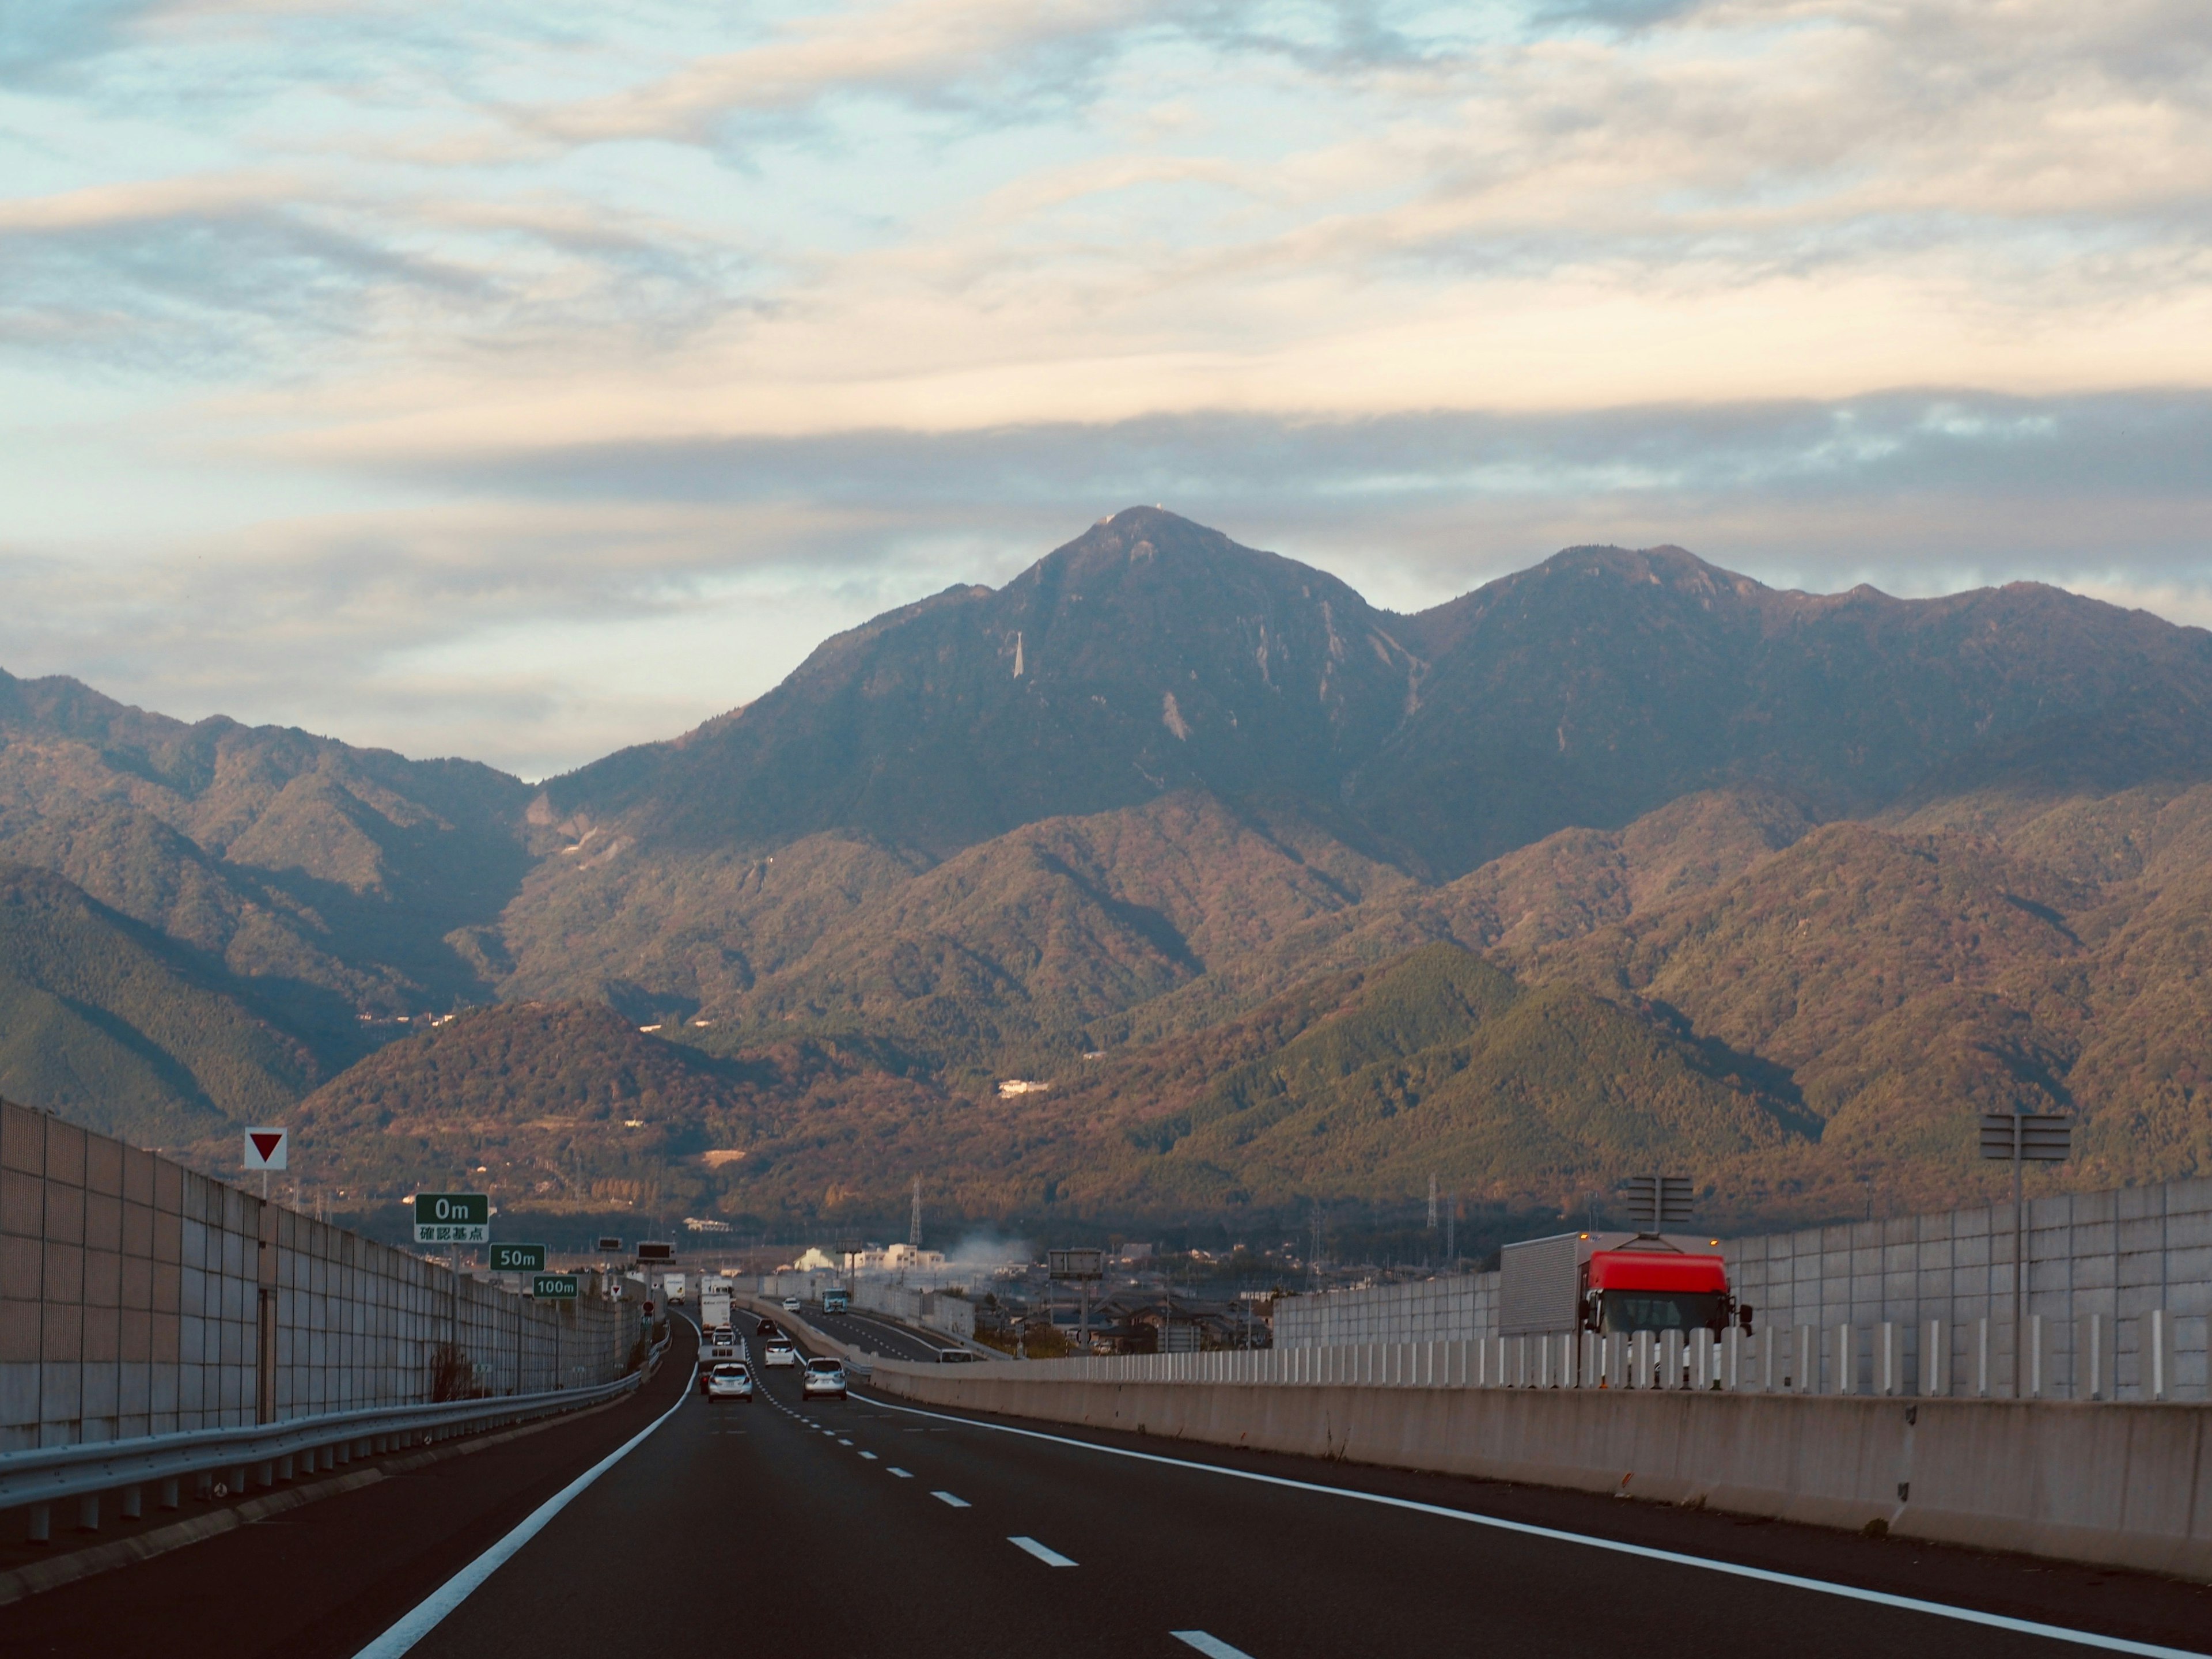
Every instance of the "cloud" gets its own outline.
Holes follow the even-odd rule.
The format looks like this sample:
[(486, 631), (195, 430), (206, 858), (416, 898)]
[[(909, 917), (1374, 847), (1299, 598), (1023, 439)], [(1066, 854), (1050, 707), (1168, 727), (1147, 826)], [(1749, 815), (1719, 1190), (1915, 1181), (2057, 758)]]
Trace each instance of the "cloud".
[(0, 662), (15, 672), (68, 672), (165, 712), (297, 722), (416, 754), (462, 752), (540, 777), (632, 742), (671, 735), (769, 688), (828, 634), (956, 581), (1002, 582), (1102, 514), (1152, 501), (1340, 575), (1382, 605), (1420, 609), (1579, 542), (1676, 543), (1771, 583), (1832, 592), (1864, 580), (1907, 596), (2033, 576), (2189, 622), (2212, 619), (2203, 527), (2212, 517), (2212, 395), (2162, 392), (2034, 400), (1949, 391), (1823, 403), (1662, 406), (1536, 417), (1450, 411), (1334, 422), (1228, 415), (937, 434), (891, 430), (708, 442), (607, 444), (490, 461), (466, 453), (386, 478), (394, 506), (287, 519), (196, 538), (183, 555), (20, 549), (0, 562), (11, 605), (0, 627)]
[(2212, 19), (2194, 1), (1548, 0), (1474, 9), (1377, 1), (801, 0), (771, 15), (683, 3), (185, 0), (0, 10), (9, 84), (0, 222), (1, 660), (19, 672), (73, 669), (155, 708), (306, 720), (420, 753), (467, 749), (536, 773), (672, 729), (760, 691), (830, 629), (957, 580), (1001, 580), (1103, 512), (1153, 500), (1334, 570), (1393, 606), (1423, 605), (1575, 541), (1679, 542), (1770, 580), (1921, 592), (2029, 574), (2203, 616), (2212, 386)]
[(1090, 57), (1149, 22), (1156, 8), (1109, 0), (890, 0), (890, 3), (848, 7), (783, 21), (764, 40), (740, 51), (702, 57), (647, 84), (532, 113), (530, 125), (573, 143), (652, 136), (703, 138), (720, 118), (738, 112), (786, 111), (810, 105), (825, 96), (887, 92), (945, 98), (955, 86), (1002, 79), (1042, 58)]

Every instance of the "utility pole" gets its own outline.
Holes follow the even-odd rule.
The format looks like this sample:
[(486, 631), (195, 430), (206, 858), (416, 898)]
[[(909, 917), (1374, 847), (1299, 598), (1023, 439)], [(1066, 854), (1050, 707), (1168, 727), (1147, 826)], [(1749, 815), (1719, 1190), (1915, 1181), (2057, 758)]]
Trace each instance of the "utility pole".
[(921, 1184), (920, 1176), (917, 1175), (913, 1178), (908, 1244), (913, 1249), (919, 1250), (922, 1239)]
[(1438, 1224), (1438, 1188), (1437, 1176), (1432, 1171), (1429, 1177), (1427, 1201), (1426, 1230), (1433, 1234)]
[(2022, 1179), (2023, 1164), (2027, 1161), (2063, 1162), (2070, 1154), (2071, 1120), (2062, 1115), (2018, 1113), (1980, 1115), (1979, 1150), (1982, 1158), (2011, 1163), (2012, 1168), (2014, 1243), (2014, 1396), (2025, 1397), (2028, 1384), (2028, 1316), (2031, 1296), (2029, 1245)]
[(1455, 1244), (1455, 1224), (1458, 1203), (1456, 1193), (1449, 1195), (1446, 1210), (1446, 1261), (1455, 1265), (1457, 1261)]
[(1320, 1281), (1320, 1267), (1322, 1243), (1322, 1209), (1317, 1198), (1313, 1202), (1311, 1215), (1311, 1229), (1312, 1241), (1310, 1261), (1310, 1270), (1317, 1286)]

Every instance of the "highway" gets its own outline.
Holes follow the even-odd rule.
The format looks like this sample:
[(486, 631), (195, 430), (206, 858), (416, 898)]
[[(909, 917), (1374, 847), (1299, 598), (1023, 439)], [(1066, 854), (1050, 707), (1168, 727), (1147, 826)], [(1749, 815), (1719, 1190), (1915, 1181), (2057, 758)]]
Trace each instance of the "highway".
[(961, 1346), (950, 1337), (927, 1337), (890, 1321), (863, 1313), (826, 1314), (817, 1309), (807, 1312), (808, 1322), (842, 1344), (896, 1359), (923, 1362), (937, 1362), (941, 1349)]
[[(1612, 1648), (1690, 1659), (1731, 1650), (1808, 1656), (1925, 1655), (1952, 1658), (2085, 1651), (2082, 1643), (1713, 1569), (1711, 1563), (2095, 1634), (2105, 1651), (2203, 1650), (2212, 1639), (2212, 1587), (1520, 1487), (902, 1409), (890, 1401), (802, 1403), (794, 1370), (763, 1371), (756, 1403), (709, 1402), (688, 1389), (690, 1332), (646, 1398), (595, 1419), (438, 1466), (410, 1498), (408, 1479), (299, 1509), (292, 1528), (252, 1528), (0, 1611), (0, 1648), (10, 1654), (140, 1653), (149, 1606), (173, 1609), (172, 1654), (446, 1659), (799, 1651), (825, 1656), (1054, 1654), (1273, 1658), (1397, 1653), (1583, 1656)], [(630, 1448), (502, 1558), (485, 1558), (525, 1517), (623, 1444)], [(428, 1624), (404, 1619), (468, 1561), (501, 1560)], [(381, 1514), (347, 1516), (385, 1493)]]

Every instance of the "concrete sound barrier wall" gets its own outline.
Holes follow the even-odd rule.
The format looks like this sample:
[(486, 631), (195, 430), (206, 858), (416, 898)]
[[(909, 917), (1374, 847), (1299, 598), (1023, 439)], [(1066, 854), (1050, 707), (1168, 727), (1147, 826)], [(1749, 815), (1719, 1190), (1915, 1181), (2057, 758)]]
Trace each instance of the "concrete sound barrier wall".
[(1042, 1365), (951, 1369), (875, 1361), (869, 1386), (914, 1403), (1196, 1442), (1590, 1491), (1856, 1529), (1878, 1523), (1893, 1534), (2212, 1579), (2212, 1408), (2199, 1405), (1999, 1401), (1650, 1391), (1080, 1380)]
[(290, 1211), (146, 1152), (24, 1108), (0, 1102), (0, 1452), (251, 1423), (432, 1399), (436, 1352), (452, 1343), (470, 1364), (474, 1386), (510, 1394), (609, 1381), (621, 1374), (635, 1333), (617, 1304), (594, 1299), (544, 1304)]
[[(1762, 1331), (1814, 1327), (1831, 1351), (1837, 1331), (1848, 1329), (1850, 1352), (1827, 1370), (1863, 1379), (1880, 1370), (1882, 1326), (1895, 1325), (1903, 1346), (1894, 1358), (1910, 1394), (1969, 1393), (1985, 1375), (1992, 1391), (2012, 1395), (2017, 1345), (2022, 1379), (2060, 1397), (2207, 1400), (2212, 1386), (2212, 1180), (2198, 1178), (2139, 1188), (2036, 1197), (2024, 1209), (2027, 1312), (2045, 1336), (2040, 1350), (2014, 1344), (2014, 1216), (2009, 1202), (1722, 1241), (1739, 1298), (1754, 1308)], [(1498, 1274), (1491, 1272), (1288, 1297), (1276, 1304), (1272, 1328), (1277, 1347), (1328, 1347), (1369, 1343), (1478, 1340), (1498, 1332)], [(2102, 1352), (2082, 1340), (2101, 1330), (2111, 1340)], [(1920, 1351), (1931, 1334), (1948, 1345), (1940, 1352)]]

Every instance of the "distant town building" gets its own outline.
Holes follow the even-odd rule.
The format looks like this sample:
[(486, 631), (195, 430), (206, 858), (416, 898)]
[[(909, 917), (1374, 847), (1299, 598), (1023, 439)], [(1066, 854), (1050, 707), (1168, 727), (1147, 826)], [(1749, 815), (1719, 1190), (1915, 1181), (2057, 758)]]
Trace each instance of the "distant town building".
[(1050, 1085), (1048, 1082), (1020, 1079), (1012, 1079), (999, 1082), (996, 1093), (1002, 1098), (1048, 1091)]
[[(921, 1249), (903, 1242), (884, 1247), (871, 1246), (852, 1254), (847, 1264), (853, 1272), (872, 1273), (931, 1272), (944, 1270), (947, 1261), (944, 1252)], [(842, 1264), (830, 1261), (828, 1264), (835, 1268)], [(809, 1258), (821, 1253), (810, 1249)]]

